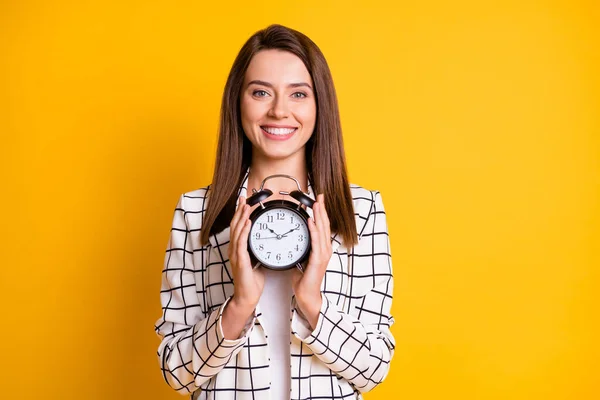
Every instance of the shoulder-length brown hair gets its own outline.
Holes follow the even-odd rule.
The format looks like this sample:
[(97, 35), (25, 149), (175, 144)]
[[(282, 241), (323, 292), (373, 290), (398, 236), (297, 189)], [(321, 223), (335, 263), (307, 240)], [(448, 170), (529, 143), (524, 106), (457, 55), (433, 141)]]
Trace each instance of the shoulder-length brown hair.
[(332, 232), (337, 232), (339, 237), (347, 247), (357, 244), (357, 236), (352, 197), (347, 174), (337, 98), (330, 70), (322, 53), (315, 43), (305, 35), (295, 30), (279, 25), (272, 25), (253, 34), (242, 47), (233, 64), (224, 89), (221, 108), (219, 136), (215, 167), (209, 191), (208, 203), (205, 212), (200, 240), (203, 245), (207, 243), (210, 234), (217, 233), (228, 227), (235, 211), (238, 191), (247, 170), (251, 163), (252, 153), (251, 143), (245, 135), (241, 124), (240, 95), (246, 71), (253, 56), (261, 50), (274, 49), (291, 52), (302, 60), (313, 80), (317, 109), (317, 117), (314, 131), (307, 143), (305, 152), (309, 179), (315, 193), (324, 193), (325, 204)]

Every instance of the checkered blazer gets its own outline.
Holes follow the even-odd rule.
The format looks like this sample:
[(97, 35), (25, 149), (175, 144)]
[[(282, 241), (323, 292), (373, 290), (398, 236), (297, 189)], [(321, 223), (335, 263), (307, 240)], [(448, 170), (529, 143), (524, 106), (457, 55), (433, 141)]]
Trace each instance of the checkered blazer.
[[(237, 340), (224, 339), (221, 323), (223, 309), (233, 294), (234, 286), (228, 254), (230, 227), (210, 237), (208, 245), (200, 246), (200, 235), (203, 217), (210, 194), (210, 185), (181, 195), (176, 206), (162, 273), (160, 298), (163, 313), (155, 324), (155, 332), (161, 340), (157, 354), (163, 378), (174, 390), (193, 399), (255, 399), (270, 399), (269, 349), (267, 335), (261, 323), (261, 311), (258, 306)], [(316, 328), (312, 330), (300, 311), (293, 296), (290, 306), (292, 312), (290, 341), (291, 351), (291, 400), (310, 399), (363, 399), (361, 394), (374, 388), (387, 376), (396, 343), (389, 329), (394, 321), (390, 313), (393, 284), (391, 257), (385, 212), (380, 193), (350, 184), (359, 241), (358, 245), (346, 249), (336, 233), (332, 234), (333, 253), (321, 285), (323, 300)], [(246, 196), (247, 172), (237, 195)], [(309, 184), (310, 196), (314, 199), (313, 191)], [(307, 207), (308, 214), (312, 217), (312, 210)]]

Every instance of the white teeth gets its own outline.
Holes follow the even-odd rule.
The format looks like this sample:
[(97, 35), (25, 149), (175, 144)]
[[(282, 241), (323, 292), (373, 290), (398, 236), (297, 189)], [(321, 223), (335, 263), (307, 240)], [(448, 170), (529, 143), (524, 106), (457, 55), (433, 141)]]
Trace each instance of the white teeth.
[(278, 135), (284, 135), (289, 134), (295, 131), (297, 129), (295, 128), (280, 128), (266, 127), (262, 127), (262, 129), (271, 134)]

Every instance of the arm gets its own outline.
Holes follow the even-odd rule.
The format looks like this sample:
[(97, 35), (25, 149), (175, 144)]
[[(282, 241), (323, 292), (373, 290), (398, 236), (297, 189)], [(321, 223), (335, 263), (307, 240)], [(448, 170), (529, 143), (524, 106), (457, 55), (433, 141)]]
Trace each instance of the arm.
[(203, 314), (199, 296), (196, 290), (196, 274), (200, 272), (195, 269), (192, 256), (193, 250), (190, 231), (185, 219), (184, 197), (182, 194), (174, 211), (173, 222), (165, 257), (162, 276), (160, 297), (163, 313), (155, 324), (155, 331), (161, 340), (157, 354), (160, 367), (165, 381), (180, 394), (191, 394), (222, 369), (242, 348), (253, 326), (254, 315), (247, 321), (239, 339), (232, 340), (225, 339), (222, 323), (224, 309), (230, 301), (231, 296), (217, 309), (207, 315)]
[[(292, 320), (292, 329), (295, 335), (307, 345), (319, 359), (334, 372), (347, 380), (361, 392), (368, 392), (384, 380), (388, 373), (396, 342), (389, 330), (394, 321), (390, 313), (392, 300), (393, 282), (391, 257), (385, 212), (379, 192), (372, 192), (374, 197), (373, 205), (359, 243), (350, 250), (349, 259), (349, 270), (356, 275), (371, 275), (370, 286), (364, 297), (355, 300), (353, 307), (348, 314), (341, 310), (323, 294), (314, 330), (301, 312), (295, 298)], [(361, 284), (367, 280), (361, 279)]]

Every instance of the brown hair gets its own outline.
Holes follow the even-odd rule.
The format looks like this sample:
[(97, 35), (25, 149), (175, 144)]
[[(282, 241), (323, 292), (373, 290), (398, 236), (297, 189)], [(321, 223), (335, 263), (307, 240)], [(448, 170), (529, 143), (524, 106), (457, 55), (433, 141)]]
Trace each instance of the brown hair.
[(224, 89), (221, 109), (218, 148), (212, 182), (209, 188), (210, 195), (204, 217), (200, 239), (202, 244), (206, 244), (210, 234), (218, 233), (229, 225), (235, 211), (238, 189), (251, 162), (252, 154), (251, 142), (246, 138), (241, 124), (240, 95), (246, 71), (253, 56), (261, 50), (274, 49), (291, 52), (302, 60), (313, 80), (317, 109), (317, 115), (314, 132), (306, 144), (305, 153), (309, 179), (315, 193), (324, 193), (325, 204), (332, 232), (336, 232), (347, 248), (358, 243), (352, 198), (347, 173), (337, 98), (330, 70), (322, 53), (315, 43), (305, 35), (295, 30), (279, 25), (272, 25), (253, 34), (242, 47), (233, 64)]

